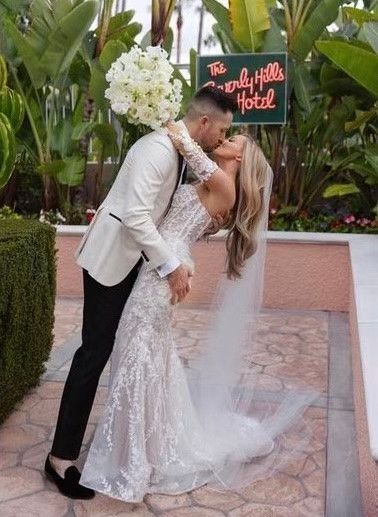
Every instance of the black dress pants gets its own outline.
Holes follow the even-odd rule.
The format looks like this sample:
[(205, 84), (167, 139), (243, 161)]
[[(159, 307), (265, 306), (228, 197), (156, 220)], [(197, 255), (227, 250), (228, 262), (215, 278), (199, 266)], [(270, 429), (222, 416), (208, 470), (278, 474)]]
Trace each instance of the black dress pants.
[(83, 270), (84, 290), (83, 324), (82, 329), (82, 344), (75, 352), (62, 396), (51, 454), (59, 458), (72, 460), (76, 459), (79, 455), (85, 431), (101, 374), (111, 354), (119, 321), (125, 304), (131, 292), (143, 260), (141, 258), (124, 280), (118, 284), (110, 287), (104, 286), (91, 277), (86, 270)]

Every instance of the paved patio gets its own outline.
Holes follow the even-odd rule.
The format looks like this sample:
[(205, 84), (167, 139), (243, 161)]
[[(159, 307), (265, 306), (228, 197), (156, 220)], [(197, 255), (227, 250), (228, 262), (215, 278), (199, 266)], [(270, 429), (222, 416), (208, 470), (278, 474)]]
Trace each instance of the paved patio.
[[(55, 341), (53, 350), (40, 386), (33, 390), (0, 428), (0, 517), (44, 516), (49, 517), (115, 516), (214, 517), (268, 517), (323, 516), (362, 517), (359, 474), (356, 448), (348, 322), (347, 314), (321, 311), (265, 310), (261, 318), (259, 336), (259, 352), (251, 359), (259, 373), (259, 387), (262, 399), (279, 400), (281, 391), (287, 387), (312, 387), (324, 394), (320, 402), (306, 411), (306, 419), (313, 432), (313, 437), (300, 459), (272, 478), (252, 484), (239, 494), (231, 493), (218, 494), (203, 488), (181, 496), (147, 496), (142, 504), (126, 504), (99, 494), (91, 501), (72, 501), (61, 496), (50, 482), (46, 481), (43, 474), (44, 459), (50, 448), (64, 381), (74, 352), (80, 343), (81, 299), (59, 298), (56, 305)], [(177, 312), (175, 328), (181, 358), (188, 367), (205, 332), (207, 306), (183, 305)], [(108, 368), (102, 377), (89, 422), (78, 466), (83, 463), (89, 443), (105, 402)]]

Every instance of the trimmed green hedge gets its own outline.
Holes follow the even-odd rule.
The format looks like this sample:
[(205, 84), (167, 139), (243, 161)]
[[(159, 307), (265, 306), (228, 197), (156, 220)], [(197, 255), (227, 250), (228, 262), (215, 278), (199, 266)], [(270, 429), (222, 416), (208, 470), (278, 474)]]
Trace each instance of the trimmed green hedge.
[(53, 227), (34, 221), (5, 220), (0, 222), (0, 424), (9, 415), (15, 406), (33, 386), (38, 385), (40, 376), (45, 370), (43, 363), (48, 359), (53, 341), (54, 308), (56, 267), (54, 246), (55, 242), (55, 231)]

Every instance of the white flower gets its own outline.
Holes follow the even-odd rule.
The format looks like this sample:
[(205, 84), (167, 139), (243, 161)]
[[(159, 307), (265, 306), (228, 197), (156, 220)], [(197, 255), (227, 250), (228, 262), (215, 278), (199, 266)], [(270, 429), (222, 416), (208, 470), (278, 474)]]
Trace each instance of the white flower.
[(106, 75), (106, 79), (109, 83), (109, 87), (105, 91), (105, 96), (110, 102), (113, 111), (118, 114), (125, 115), (128, 122), (135, 125), (142, 124), (154, 129), (159, 128), (170, 119), (174, 119), (178, 115), (182, 98), (182, 88), (181, 81), (173, 78), (174, 69), (168, 60), (168, 53), (160, 47), (149, 47), (144, 51), (135, 45), (130, 51), (122, 54), (111, 66)]

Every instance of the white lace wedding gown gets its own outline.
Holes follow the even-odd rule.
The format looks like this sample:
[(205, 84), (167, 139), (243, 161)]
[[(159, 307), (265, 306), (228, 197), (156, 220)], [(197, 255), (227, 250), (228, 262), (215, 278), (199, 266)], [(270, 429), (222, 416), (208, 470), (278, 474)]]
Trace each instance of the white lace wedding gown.
[[(273, 444), (254, 419), (235, 416), (239, 421), (230, 421), (230, 426), (225, 436), (216, 429), (212, 433), (202, 427), (189, 389), (185, 370), (176, 351), (171, 324), (174, 307), (170, 302), (170, 289), (166, 279), (161, 279), (156, 272), (143, 265), (121, 317), (111, 358), (111, 371), (108, 395), (104, 412), (97, 427), (83, 470), (80, 483), (115, 498), (130, 502), (140, 502), (146, 493), (178, 494), (191, 490), (206, 483), (220, 472), (226, 459), (257, 456), (264, 450), (269, 451)], [(211, 219), (205, 207), (200, 201), (195, 186), (187, 184), (178, 187), (167, 215), (159, 227), (159, 232), (183, 262), (190, 262), (190, 247), (201, 235)]]

